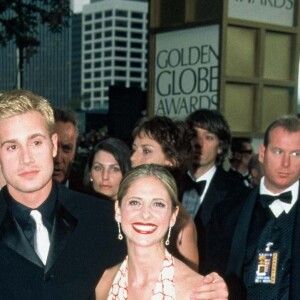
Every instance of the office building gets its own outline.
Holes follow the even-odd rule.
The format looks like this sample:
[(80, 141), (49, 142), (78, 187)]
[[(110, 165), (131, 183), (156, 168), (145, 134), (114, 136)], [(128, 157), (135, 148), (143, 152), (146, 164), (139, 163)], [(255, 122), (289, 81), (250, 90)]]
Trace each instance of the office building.
[(145, 91), (147, 79), (147, 48), (148, 20), (148, 1), (120, 0), (95, 0), (83, 7), (82, 18), (82, 75), (81, 90), (83, 98), (81, 108), (85, 110), (102, 110), (107, 111), (109, 106), (109, 101), (108, 92), (110, 86), (133, 87), (138, 87)]

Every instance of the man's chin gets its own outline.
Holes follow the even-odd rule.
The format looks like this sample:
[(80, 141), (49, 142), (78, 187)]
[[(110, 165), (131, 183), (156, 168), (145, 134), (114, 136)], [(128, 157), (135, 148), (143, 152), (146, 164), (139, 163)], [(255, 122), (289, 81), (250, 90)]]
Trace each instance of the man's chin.
[(54, 181), (55, 181), (59, 183), (63, 183), (65, 178), (64, 174), (60, 172), (54, 172), (52, 177)]

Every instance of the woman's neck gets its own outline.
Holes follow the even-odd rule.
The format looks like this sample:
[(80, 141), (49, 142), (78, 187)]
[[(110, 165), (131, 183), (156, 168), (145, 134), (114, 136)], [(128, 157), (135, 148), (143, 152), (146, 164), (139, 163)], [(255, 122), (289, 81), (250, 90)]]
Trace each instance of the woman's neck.
[(135, 286), (143, 286), (153, 281), (156, 282), (157, 278), (162, 266), (162, 262), (165, 256), (165, 248), (162, 246), (152, 247), (128, 247), (128, 282)]

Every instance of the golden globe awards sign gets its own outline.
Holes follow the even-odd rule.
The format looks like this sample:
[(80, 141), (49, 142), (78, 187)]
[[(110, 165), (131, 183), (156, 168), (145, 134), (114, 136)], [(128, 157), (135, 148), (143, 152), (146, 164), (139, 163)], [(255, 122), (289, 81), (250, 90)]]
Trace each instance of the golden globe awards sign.
[(192, 112), (200, 108), (217, 109), (217, 104), (219, 65), (219, 25), (208, 26), (157, 34), (156, 39), (155, 86), (155, 100), (154, 111), (155, 115), (162, 115), (178, 119), (183, 119)]
[(229, 17), (252, 21), (260, 22), (279, 25), (286, 26), (293, 26), (294, 22), (294, 9), (295, 5), (294, 0), (229, 0), (228, 13)]

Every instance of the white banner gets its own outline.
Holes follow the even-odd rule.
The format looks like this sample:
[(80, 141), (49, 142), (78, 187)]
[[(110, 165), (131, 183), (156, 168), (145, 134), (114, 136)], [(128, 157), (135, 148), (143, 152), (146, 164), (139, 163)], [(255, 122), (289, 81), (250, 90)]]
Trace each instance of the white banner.
[(229, 0), (228, 15), (229, 17), (252, 21), (260, 22), (279, 25), (292, 27), (294, 24), (294, 6), (295, 8), (294, 0)]
[(217, 109), (217, 103), (219, 67), (219, 25), (212, 25), (210, 26), (200, 27), (157, 34), (156, 38), (155, 85), (155, 115), (162, 115), (178, 119), (183, 119), (192, 112), (200, 108)]

